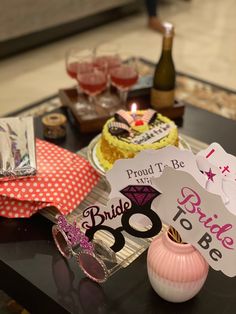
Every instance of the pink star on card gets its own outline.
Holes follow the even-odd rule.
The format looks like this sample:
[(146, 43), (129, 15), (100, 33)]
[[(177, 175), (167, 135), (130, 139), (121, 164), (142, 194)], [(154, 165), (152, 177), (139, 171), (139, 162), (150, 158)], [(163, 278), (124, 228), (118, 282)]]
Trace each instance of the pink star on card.
[(210, 167), (209, 171), (205, 171), (205, 173), (208, 177), (208, 180), (212, 180), (210, 181), (214, 182), (213, 178), (216, 174), (215, 175), (212, 171)]

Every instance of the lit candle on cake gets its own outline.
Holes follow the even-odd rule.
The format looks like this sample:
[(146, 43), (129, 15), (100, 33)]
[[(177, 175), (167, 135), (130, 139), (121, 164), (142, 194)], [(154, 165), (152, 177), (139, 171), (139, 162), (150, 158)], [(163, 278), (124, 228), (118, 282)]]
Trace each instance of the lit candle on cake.
[(137, 106), (136, 102), (135, 104), (134, 102), (131, 106), (131, 117), (132, 115), (134, 122), (136, 120)]
[(137, 114), (137, 104), (135, 103), (134, 102), (131, 106), (131, 115), (134, 121), (134, 126), (140, 126), (144, 125), (144, 123), (142, 119), (139, 119), (138, 115)]

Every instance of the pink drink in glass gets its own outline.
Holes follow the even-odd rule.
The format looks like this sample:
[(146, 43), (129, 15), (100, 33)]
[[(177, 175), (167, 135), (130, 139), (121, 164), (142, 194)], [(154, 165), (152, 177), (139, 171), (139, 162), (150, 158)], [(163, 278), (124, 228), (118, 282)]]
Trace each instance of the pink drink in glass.
[(66, 69), (68, 74), (72, 79), (76, 79), (77, 77), (77, 67), (78, 63), (76, 62), (72, 62), (67, 65), (67, 69)]
[(120, 56), (113, 55), (115, 56), (103, 55), (105, 56), (100, 56), (95, 58), (94, 64), (99, 70), (100, 68), (103, 69), (105, 67), (107, 67), (108, 71), (113, 68), (121, 65), (121, 61), (119, 57)]
[(88, 62), (72, 62), (67, 65), (67, 72), (70, 77), (76, 80), (78, 73), (85, 73), (92, 72), (93, 70), (93, 64)]
[(102, 72), (97, 70), (92, 72), (86, 73), (82, 73), (78, 74), (77, 78), (80, 86), (83, 91), (89, 95), (96, 95), (100, 93), (107, 88), (107, 78), (105, 74)]
[(112, 82), (114, 86), (115, 86), (119, 89), (123, 90), (127, 90), (131, 87), (137, 83), (138, 79), (138, 74), (135, 68), (131, 66), (126, 65), (122, 65), (120, 66), (115, 68), (110, 71), (111, 79)]

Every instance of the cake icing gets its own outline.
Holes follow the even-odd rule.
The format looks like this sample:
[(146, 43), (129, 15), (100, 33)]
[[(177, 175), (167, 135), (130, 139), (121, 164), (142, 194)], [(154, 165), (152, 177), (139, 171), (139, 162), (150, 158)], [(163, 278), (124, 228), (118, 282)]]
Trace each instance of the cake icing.
[(158, 113), (151, 109), (148, 110), (138, 111), (134, 119), (130, 112), (126, 112), (123, 110), (118, 111), (115, 116), (107, 121), (103, 128), (101, 137), (96, 148), (96, 154), (100, 164), (105, 170), (110, 170), (117, 159), (132, 158), (139, 152), (146, 149), (159, 149), (171, 145), (178, 146), (178, 131), (174, 122), (168, 118)]

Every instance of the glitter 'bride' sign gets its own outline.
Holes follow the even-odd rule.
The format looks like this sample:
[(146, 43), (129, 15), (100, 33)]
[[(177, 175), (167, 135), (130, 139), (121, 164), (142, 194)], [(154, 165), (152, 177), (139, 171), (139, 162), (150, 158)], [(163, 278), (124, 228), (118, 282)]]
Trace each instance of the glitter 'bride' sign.
[[(120, 190), (120, 197), (116, 198), (113, 198), (108, 202), (106, 207), (99, 204), (95, 204), (88, 207), (83, 211), (83, 218), (80, 222), (81, 226), (86, 230), (86, 235), (89, 239), (93, 239), (96, 232), (102, 230), (109, 232), (114, 237), (114, 243), (110, 248), (115, 252), (121, 251), (125, 244), (125, 238), (122, 231), (124, 231), (133, 236), (139, 238), (149, 238), (158, 234), (162, 228), (162, 224), (159, 217), (151, 208), (152, 201), (160, 194), (157, 190), (150, 186), (129, 185)], [(148, 220), (148, 228), (143, 228), (145, 225), (137, 220), (137, 215), (140, 215)]]

